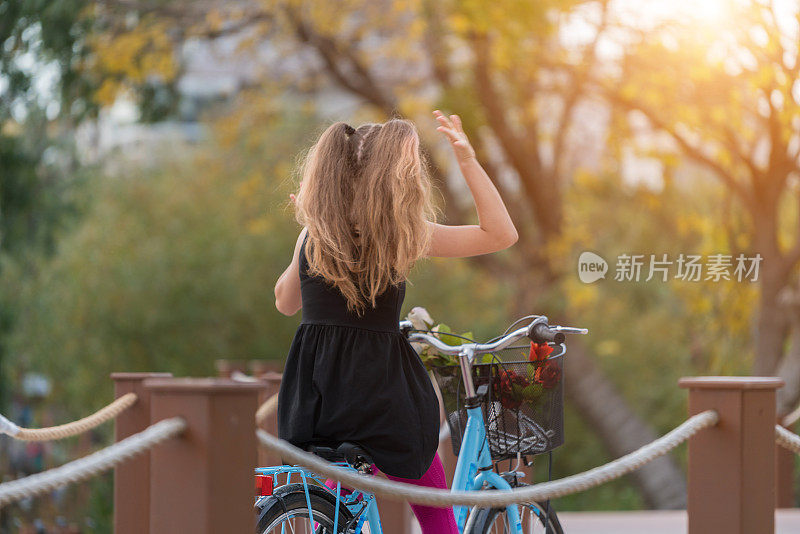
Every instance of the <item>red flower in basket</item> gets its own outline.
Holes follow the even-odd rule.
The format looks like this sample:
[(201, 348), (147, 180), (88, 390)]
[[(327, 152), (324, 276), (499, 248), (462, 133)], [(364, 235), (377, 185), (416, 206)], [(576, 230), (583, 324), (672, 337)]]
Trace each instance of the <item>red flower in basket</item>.
[(539, 344), (532, 342), (529, 355), (529, 360), (533, 362), (538, 362), (534, 372), (534, 382), (542, 383), (541, 375), (546, 365), (544, 362), (554, 349), (546, 343)]
[(523, 400), (521, 394), (515, 394), (514, 388), (523, 388), (529, 385), (529, 381), (512, 370), (501, 369), (494, 382), (493, 393), (503, 406), (509, 409), (518, 409)]
[(551, 346), (546, 343), (539, 344), (531, 341), (529, 356), (529, 361), (538, 361), (545, 360), (554, 350)]
[(537, 380), (541, 383), (544, 388), (551, 388), (557, 385), (561, 376), (561, 370), (555, 362), (549, 362), (537, 370)]

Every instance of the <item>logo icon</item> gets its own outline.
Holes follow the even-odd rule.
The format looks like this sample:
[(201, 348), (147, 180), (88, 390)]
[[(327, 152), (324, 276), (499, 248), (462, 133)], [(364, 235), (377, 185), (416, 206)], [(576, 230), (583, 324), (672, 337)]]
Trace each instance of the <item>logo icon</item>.
[(600, 279), (604, 279), (608, 269), (608, 264), (601, 256), (589, 251), (585, 251), (580, 254), (578, 261), (578, 276), (582, 283), (592, 283)]

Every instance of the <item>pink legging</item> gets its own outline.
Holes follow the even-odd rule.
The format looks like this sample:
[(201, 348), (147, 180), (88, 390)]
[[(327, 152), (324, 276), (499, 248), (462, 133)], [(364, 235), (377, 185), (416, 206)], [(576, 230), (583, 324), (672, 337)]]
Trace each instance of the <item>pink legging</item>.
[[(411, 508), (420, 525), (423, 534), (459, 534), (452, 508), (448, 507), (444, 508), (412, 504)], [(443, 465), (437, 452), (431, 465), (425, 474), (420, 479), (408, 479), (387, 475), (390, 480), (426, 487), (448, 489)], [(334, 491), (336, 490), (336, 481), (327, 478), (325, 484)], [(343, 495), (349, 493), (342, 488)], [(377, 470), (374, 465), (372, 470)]]

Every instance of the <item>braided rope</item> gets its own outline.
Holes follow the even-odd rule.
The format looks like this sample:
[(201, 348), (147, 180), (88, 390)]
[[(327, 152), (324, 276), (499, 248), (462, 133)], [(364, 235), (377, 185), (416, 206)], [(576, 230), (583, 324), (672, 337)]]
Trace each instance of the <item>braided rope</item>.
[(791, 427), (800, 420), (800, 404), (795, 409), (784, 417), (782, 422), (782, 426), (787, 427)]
[(715, 425), (720, 418), (715, 410), (708, 410), (692, 416), (677, 427), (658, 439), (632, 452), (613, 461), (585, 472), (552, 481), (512, 490), (469, 492), (422, 488), (414, 485), (394, 482), (380, 478), (362, 475), (347, 469), (334, 466), (323, 460), (259, 429), (256, 431), (258, 439), (263, 446), (276, 454), (316, 473), (339, 481), (346, 485), (391, 499), (442, 507), (456, 505), (491, 507), (504, 507), (511, 504), (540, 501), (582, 491), (597, 486), (635, 470), (650, 461), (665, 454), (702, 429)]
[(139, 433), (130, 436), (106, 448), (79, 459), (55, 468), (20, 479), (0, 484), (0, 507), (25, 498), (37, 496), (64, 485), (83, 481), (106, 471), (123, 462), (184, 431), (187, 423), (179, 417), (159, 421)]
[(789, 450), (799, 455), (800, 455), (800, 436), (786, 429), (779, 425), (776, 425), (776, 443)]
[(139, 397), (134, 393), (127, 393), (93, 414), (79, 420), (57, 426), (39, 429), (33, 429), (21, 428), (0, 414), (0, 433), (4, 433), (19, 440), (28, 441), (47, 441), (60, 439), (81, 434), (98, 426), (103, 423), (115, 418), (122, 412), (134, 405)]
[(260, 425), (277, 410), (278, 402), (278, 393), (275, 393), (257, 409), (255, 416), (256, 424)]

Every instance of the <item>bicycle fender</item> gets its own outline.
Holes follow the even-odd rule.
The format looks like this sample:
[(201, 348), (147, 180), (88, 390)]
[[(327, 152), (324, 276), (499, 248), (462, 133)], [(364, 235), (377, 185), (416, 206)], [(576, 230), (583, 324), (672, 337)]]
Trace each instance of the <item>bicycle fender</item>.
[[(336, 496), (326, 489), (316, 485), (299, 483), (292, 483), (276, 488), (272, 496), (266, 497), (262, 500), (257, 501), (257, 506), (260, 510), (259, 518), (274, 506), (278, 506), (284, 509), (283, 501), (288, 495), (296, 493), (305, 496), (305, 488), (307, 488), (310, 495), (314, 495), (329, 501), (334, 508), (336, 505)], [(339, 502), (339, 510), (340, 517), (347, 517), (352, 515), (350, 511), (341, 499)]]

